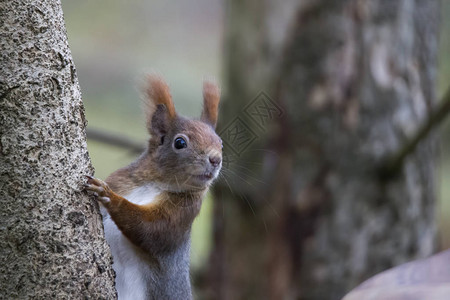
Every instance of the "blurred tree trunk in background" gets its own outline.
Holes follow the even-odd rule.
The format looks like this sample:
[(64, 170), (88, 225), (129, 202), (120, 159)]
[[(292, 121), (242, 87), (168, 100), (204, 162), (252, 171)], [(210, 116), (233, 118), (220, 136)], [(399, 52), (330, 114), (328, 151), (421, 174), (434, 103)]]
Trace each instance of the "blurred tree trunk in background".
[(32, 1), (17, 1), (7, 0), (0, 3), (0, 182), (0, 299), (115, 299), (114, 278), (109, 249), (103, 237), (102, 222), (96, 205), (82, 192), (84, 179), (82, 175), (92, 173), (86, 143), (84, 110), (73, 60), (68, 46), (61, 4), (56, 0)]
[(338, 299), (354, 286), (375, 273), (406, 261), (430, 255), (435, 249), (435, 178), (436, 139), (432, 136), (421, 143), (395, 176), (381, 176), (379, 170), (386, 158), (396, 152), (425, 119), (434, 105), (436, 76), (438, 1), (405, 0), (401, 1), (361, 0), (283, 1), (229, 0), (226, 9), (226, 38), (225, 79), (226, 91), (219, 128), (224, 144), (224, 179), (215, 186), (214, 243), (208, 275), (211, 288), (207, 297), (214, 299)]

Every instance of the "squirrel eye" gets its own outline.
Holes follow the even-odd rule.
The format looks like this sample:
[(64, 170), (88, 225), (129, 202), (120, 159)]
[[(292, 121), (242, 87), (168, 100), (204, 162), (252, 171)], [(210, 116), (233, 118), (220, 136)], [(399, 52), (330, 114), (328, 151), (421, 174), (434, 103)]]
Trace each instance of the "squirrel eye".
[(160, 145), (164, 144), (164, 140), (165, 136), (162, 136), (160, 141)]
[(187, 146), (187, 144), (184, 138), (180, 137), (179, 137), (177, 138), (176, 138), (174, 142), (174, 146), (176, 149), (180, 149), (188, 147)]

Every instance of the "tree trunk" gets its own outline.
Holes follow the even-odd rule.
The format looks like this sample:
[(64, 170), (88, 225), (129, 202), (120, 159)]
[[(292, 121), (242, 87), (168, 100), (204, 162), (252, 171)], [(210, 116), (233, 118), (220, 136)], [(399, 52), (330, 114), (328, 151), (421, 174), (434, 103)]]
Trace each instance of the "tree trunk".
[(30, 298), (45, 299), (115, 299), (114, 278), (109, 249), (103, 237), (102, 221), (98, 212), (98, 205), (83, 192), (84, 174), (91, 174), (92, 170), (86, 145), (84, 111), (75, 68), (68, 45), (60, 1), (53, 0), (35, 1), (19, 1), (8, 0), (0, 2), (0, 197), (1, 201), (0, 216), (0, 299), (26, 299)]
[[(435, 250), (435, 138), (431, 137), (421, 143), (400, 169), (388, 174), (380, 172), (385, 161), (400, 148), (426, 118), (435, 103), (438, 1), (333, 0), (289, 2), (279, 5), (273, 0), (263, 2), (231, 0), (227, 9), (226, 72), (227, 93), (222, 112), (222, 122), (219, 127), (227, 156), (224, 173), (226, 180), (216, 185), (214, 192), (216, 197), (214, 239), (209, 273), (212, 281), (211, 297), (215, 299), (339, 299), (351, 288), (375, 273), (406, 261), (430, 255)], [(236, 139), (236, 132), (244, 137)]]

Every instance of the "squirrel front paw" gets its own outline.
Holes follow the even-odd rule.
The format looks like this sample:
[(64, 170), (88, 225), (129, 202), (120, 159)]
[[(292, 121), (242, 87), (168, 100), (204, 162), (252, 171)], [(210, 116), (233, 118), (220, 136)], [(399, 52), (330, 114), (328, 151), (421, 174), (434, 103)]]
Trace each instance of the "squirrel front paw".
[(104, 205), (108, 205), (110, 202), (110, 194), (111, 190), (107, 184), (103, 181), (99, 179), (93, 177), (89, 175), (84, 175), (86, 176), (88, 180), (86, 184), (84, 184), (85, 190), (93, 192), (93, 195)]

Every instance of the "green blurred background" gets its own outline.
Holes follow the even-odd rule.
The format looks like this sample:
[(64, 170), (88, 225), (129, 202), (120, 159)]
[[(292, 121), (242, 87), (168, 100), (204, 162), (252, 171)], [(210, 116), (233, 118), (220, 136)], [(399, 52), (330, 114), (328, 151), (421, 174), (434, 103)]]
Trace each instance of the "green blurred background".
[[(74, 58), (83, 95), (89, 127), (124, 135), (144, 144), (147, 138), (138, 87), (143, 74), (150, 72), (161, 73), (170, 85), (176, 108), (182, 114), (188, 116), (196, 116), (200, 114), (202, 97), (201, 92), (202, 82), (205, 76), (216, 78), (220, 83), (223, 33), (226, 2), (218, 0), (172, 1), (155, 0), (151, 1), (92, 1), (84, 0), (74, 1), (62, 0), (71, 51)], [(444, 249), (450, 248), (450, 138), (450, 120), (447, 119), (441, 131), (441, 161), (438, 165), (439, 186), (437, 188), (439, 199), (438, 212), (440, 228), (440, 246)], [(106, 178), (110, 173), (134, 160), (135, 155), (123, 149), (88, 140), (89, 151), (95, 168), (97, 177)], [(200, 217), (195, 221), (193, 230), (192, 263), (194, 271), (199, 268), (207, 261), (210, 237), (211, 200), (209, 196), (203, 205)], [(439, 97), (450, 85), (450, 18), (450, 1), (443, 1), (441, 28), (439, 67)]]

